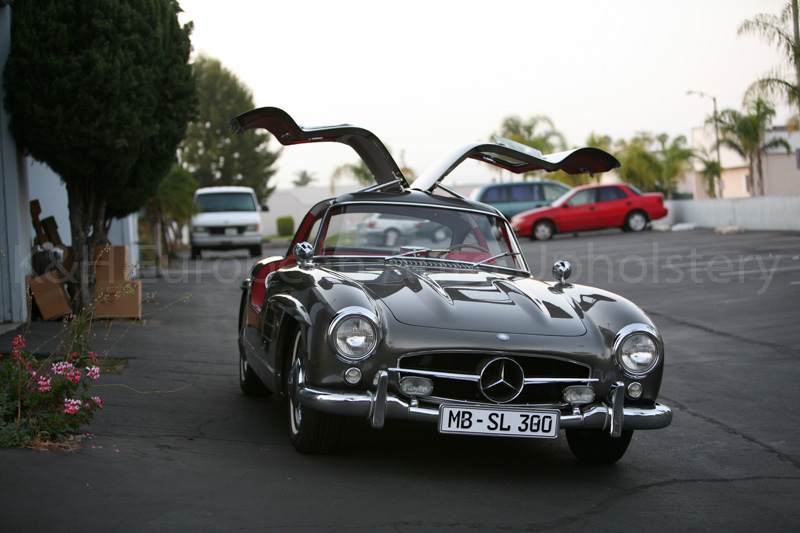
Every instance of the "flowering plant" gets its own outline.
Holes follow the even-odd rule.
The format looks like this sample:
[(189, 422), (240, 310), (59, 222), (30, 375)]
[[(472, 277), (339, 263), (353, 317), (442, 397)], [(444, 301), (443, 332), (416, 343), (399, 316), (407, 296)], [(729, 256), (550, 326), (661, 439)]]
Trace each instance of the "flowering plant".
[[(35, 440), (48, 441), (63, 439), (70, 431), (75, 431), (92, 420), (95, 412), (103, 407), (100, 397), (88, 395), (89, 384), (100, 377), (99, 357), (88, 349), (87, 343), (73, 337), (72, 352), (58, 356), (52, 355), (41, 362), (25, 351), (25, 339), (19, 334), (13, 341), (11, 354), (4, 356), (0, 353), (0, 446), (21, 446)], [(66, 321), (78, 319), (72, 317)]]

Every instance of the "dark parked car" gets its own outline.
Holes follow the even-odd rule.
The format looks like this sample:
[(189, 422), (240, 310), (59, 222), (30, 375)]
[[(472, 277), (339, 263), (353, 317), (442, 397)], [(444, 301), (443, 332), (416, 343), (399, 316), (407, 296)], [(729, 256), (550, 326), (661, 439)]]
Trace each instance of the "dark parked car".
[(664, 196), (660, 193), (643, 193), (630, 184), (614, 184), (612, 185), (591, 185), (576, 187), (554, 202), (551, 206), (534, 209), (517, 214), (511, 220), (511, 225), (518, 237), (528, 236), (540, 240), (549, 240), (555, 233), (619, 227), (625, 231), (641, 231), (647, 228), (651, 221), (665, 217), (668, 211), (664, 205)]
[[(567, 282), (571, 267), (563, 261), (554, 266), (555, 283), (533, 278), (507, 220), (493, 207), (469, 200), (441, 186), (440, 181), (461, 162), (470, 157), (520, 173), (539, 169), (576, 173), (605, 171), (619, 164), (611, 155), (591, 147), (542, 157), (519, 150), (510, 142), (467, 144), (437, 162), (410, 186), (382, 143), (371, 132), (351, 126), (304, 129), (279, 108), (262, 108), (237, 116), (231, 124), (235, 132), (265, 127), (284, 145), (330, 141), (349, 145), (360, 155), (375, 177), (377, 185), (316, 204), (304, 218), (285, 256), (269, 257), (254, 265), (242, 289), (239, 325), (240, 386), (246, 394), (274, 393), (287, 400), (291, 443), (302, 453), (324, 453), (334, 449), (345, 417), (361, 418), (377, 429), (393, 418), (433, 423), (444, 433), (556, 439), (563, 429), (570, 448), (580, 460), (612, 463), (623, 456), (635, 430), (663, 428), (671, 422), (672, 410), (657, 402), (665, 360), (663, 341), (653, 322), (636, 305), (612, 293)], [(359, 227), (383, 215), (416, 221), (394, 242), (359, 239)]]
[(570, 190), (569, 186), (559, 182), (547, 180), (537, 180), (537, 181), (491, 184), (483, 186), (475, 190), (470, 196), (474, 200), (491, 205), (496, 208), (509, 219), (518, 213), (539, 207), (549, 205)]

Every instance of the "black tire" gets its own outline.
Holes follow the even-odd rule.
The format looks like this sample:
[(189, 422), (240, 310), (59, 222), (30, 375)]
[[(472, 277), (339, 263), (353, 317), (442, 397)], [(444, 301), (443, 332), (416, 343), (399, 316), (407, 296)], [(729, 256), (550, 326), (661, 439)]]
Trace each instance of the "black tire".
[(541, 220), (534, 223), (532, 227), (531, 234), (531, 239), (536, 240), (542, 241), (551, 239), (555, 233), (555, 228), (552, 222), (545, 220)]
[(391, 228), (386, 230), (384, 234), (384, 245), (388, 247), (392, 247), (396, 246), (399, 242), (400, 238), (400, 232), (395, 229)]
[(629, 213), (626, 217), (623, 229), (624, 231), (639, 232), (645, 230), (649, 222), (647, 214), (640, 210), (636, 210)]
[(251, 247), (249, 251), (249, 256), (257, 258), (263, 256), (262, 247), (259, 243), (259, 245), (255, 245)]
[(292, 340), (292, 354), (288, 369), (285, 373), (285, 391), (289, 400), (290, 436), (291, 443), (298, 452), (309, 454), (325, 454), (333, 452), (337, 448), (344, 419), (338, 416), (320, 412), (298, 404), (296, 396), (298, 379), (301, 374), (303, 361), (305, 357), (305, 347), (303, 342), (301, 329), (298, 327)]
[(612, 464), (622, 458), (629, 446), (633, 434), (633, 430), (623, 430), (620, 438), (612, 438), (607, 430), (566, 429), (566, 436), (570, 449), (577, 459), (584, 462), (599, 464)]
[(201, 259), (201, 250), (199, 247), (193, 246), (191, 248), (191, 258), (197, 260)]
[(239, 384), (242, 391), (246, 396), (268, 396), (270, 392), (248, 363), (244, 346), (245, 320), (245, 315), (247, 311), (246, 292), (244, 292), (241, 299), (239, 318), (239, 336), (238, 340), (239, 356)]

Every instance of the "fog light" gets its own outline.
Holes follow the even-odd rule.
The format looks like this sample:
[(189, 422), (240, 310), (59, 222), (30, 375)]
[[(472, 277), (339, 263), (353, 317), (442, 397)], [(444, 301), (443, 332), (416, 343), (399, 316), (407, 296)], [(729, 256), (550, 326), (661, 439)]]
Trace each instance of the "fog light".
[(638, 382), (633, 382), (628, 385), (627, 391), (629, 396), (634, 399), (638, 399), (642, 394), (643, 390), (643, 386)]
[(354, 385), (360, 382), (362, 375), (361, 370), (355, 367), (351, 367), (346, 370), (344, 376), (345, 381), (350, 385)]
[(595, 392), (590, 386), (571, 386), (564, 389), (562, 396), (564, 401), (572, 405), (582, 405), (591, 403), (595, 398)]
[(433, 383), (430, 379), (421, 377), (405, 377), (400, 382), (400, 388), (403, 393), (410, 396), (428, 396), (432, 394), (433, 390)]

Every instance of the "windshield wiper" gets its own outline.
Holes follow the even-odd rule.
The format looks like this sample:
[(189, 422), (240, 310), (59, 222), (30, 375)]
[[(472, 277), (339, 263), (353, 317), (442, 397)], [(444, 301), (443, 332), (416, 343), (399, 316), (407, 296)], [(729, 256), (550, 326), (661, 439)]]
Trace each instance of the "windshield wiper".
[(405, 246), (400, 249), (407, 249), (408, 251), (388, 257), (384, 260), (388, 261), (394, 259), (408, 256), (414, 254), (425, 253), (429, 253), (435, 251), (426, 247), (409, 246)]
[(472, 264), (476, 267), (493, 260), (503, 257), (513, 256), (518, 255), (522, 255), (522, 252), (505, 252), (498, 254), (478, 262)]

